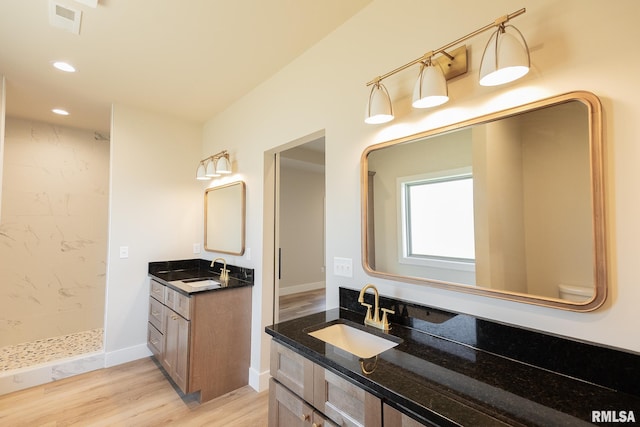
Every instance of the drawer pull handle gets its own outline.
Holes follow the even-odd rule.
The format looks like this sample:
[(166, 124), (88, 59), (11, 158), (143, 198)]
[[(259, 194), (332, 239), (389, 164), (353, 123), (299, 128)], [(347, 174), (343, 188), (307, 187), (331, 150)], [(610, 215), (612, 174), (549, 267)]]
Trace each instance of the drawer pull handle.
[(306, 421), (310, 420), (310, 415), (308, 414), (302, 414), (301, 417), (302, 421)]

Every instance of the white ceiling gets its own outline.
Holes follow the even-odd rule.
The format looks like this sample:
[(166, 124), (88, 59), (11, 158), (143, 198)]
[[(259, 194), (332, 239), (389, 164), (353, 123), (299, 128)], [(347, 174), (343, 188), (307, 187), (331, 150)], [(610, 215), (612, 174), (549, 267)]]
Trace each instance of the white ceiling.
[[(80, 36), (49, 25), (49, 0), (0, 0), (0, 72), (7, 80), (7, 115), (103, 131), (109, 130), (111, 103), (120, 103), (201, 122), (211, 118), (275, 73), (339, 26), (372, 0), (100, 0), (96, 9), (73, 0), (55, 0), (65, 6), (83, 11)], [(71, 75), (54, 69), (50, 63), (56, 60), (64, 60), (73, 64), (79, 71)], [(72, 115), (58, 118), (49, 111), (56, 107), (66, 108)]]

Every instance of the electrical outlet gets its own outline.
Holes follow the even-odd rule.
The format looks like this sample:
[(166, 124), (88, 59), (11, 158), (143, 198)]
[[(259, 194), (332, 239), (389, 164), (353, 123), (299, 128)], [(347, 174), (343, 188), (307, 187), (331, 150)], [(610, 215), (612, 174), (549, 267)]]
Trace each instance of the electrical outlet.
[(193, 246), (193, 253), (195, 254), (199, 254), (201, 251), (201, 247), (199, 243), (194, 243)]
[(353, 273), (352, 260), (351, 258), (346, 258), (334, 257), (334, 275), (338, 276), (347, 277), (353, 277)]

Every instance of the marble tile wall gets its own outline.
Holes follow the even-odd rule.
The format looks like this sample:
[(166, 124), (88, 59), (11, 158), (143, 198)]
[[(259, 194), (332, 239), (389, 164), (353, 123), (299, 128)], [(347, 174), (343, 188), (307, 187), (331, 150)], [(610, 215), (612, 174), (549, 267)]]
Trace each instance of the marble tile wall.
[(109, 170), (109, 142), (96, 138), (93, 131), (56, 126), (44, 123), (8, 117), (6, 123), (3, 169), (2, 208), (0, 215), (0, 347), (103, 328), (107, 247)]

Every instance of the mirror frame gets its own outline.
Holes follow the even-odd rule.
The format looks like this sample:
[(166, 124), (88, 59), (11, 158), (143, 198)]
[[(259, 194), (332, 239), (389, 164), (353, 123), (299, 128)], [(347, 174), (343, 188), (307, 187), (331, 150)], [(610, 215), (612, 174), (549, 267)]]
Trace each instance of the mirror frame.
[[(204, 202), (204, 245), (205, 251), (215, 252), (233, 255), (243, 255), (245, 250), (246, 209), (246, 185), (244, 181), (236, 181), (230, 183), (205, 189)], [(242, 219), (241, 218), (240, 237), (239, 235), (240, 243), (240, 249), (236, 252), (225, 248), (221, 249), (214, 248), (210, 246), (210, 242), (208, 242), (209, 202), (208, 198), (210, 192), (231, 187), (233, 186), (241, 186), (241, 207), (240, 207)]]
[[(365, 271), (370, 276), (402, 282), (426, 285), (448, 290), (561, 309), (580, 312), (593, 311), (603, 304), (607, 296), (607, 263), (605, 221), (603, 129), (601, 103), (597, 96), (587, 91), (575, 91), (521, 105), (419, 133), (369, 146), (364, 151), (361, 158), (361, 188), (362, 264)], [(583, 302), (573, 302), (554, 298), (487, 288), (412, 276), (405, 276), (376, 270), (370, 267), (369, 258), (369, 244), (373, 237), (369, 235), (369, 228), (374, 224), (369, 224), (369, 183), (368, 156), (371, 152), (396, 145), (408, 143), (476, 125), (483, 124), (551, 106), (565, 103), (577, 100), (587, 107), (588, 115), (591, 189), (594, 251), (594, 278), (595, 290), (593, 299)]]

